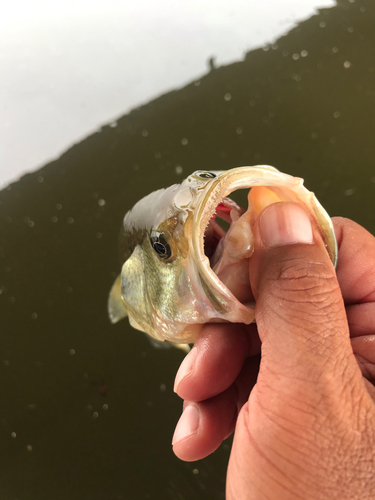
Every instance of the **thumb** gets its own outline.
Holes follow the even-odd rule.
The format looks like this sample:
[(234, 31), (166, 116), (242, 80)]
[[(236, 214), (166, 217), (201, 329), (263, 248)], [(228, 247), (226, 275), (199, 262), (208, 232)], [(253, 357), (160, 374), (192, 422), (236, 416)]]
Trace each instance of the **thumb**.
[(254, 229), (255, 235), (255, 249), (250, 268), (250, 280), (256, 300), (256, 320), (262, 344), (262, 371), (270, 370), (284, 376), (311, 382), (321, 377), (323, 371), (339, 370), (342, 377), (343, 366), (347, 365), (349, 357), (355, 368), (344, 304), (334, 268), (316, 225), (309, 217), (301, 205), (286, 202), (273, 204), (265, 208), (258, 218)]

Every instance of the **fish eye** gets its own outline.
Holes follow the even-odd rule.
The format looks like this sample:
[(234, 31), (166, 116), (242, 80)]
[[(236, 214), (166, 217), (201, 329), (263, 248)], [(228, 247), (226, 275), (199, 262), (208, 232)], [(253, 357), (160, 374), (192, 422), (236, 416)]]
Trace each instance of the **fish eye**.
[(150, 241), (153, 248), (158, 255), (163, 259), (169, 259), (171, 256), (171, 249), (169, 244), (164, 234), (162, 233), (156, 233), (155, 235), (150, 237)]
[(217, 176), (212, 172), (208, 172), (208, 171), (206, 172), (201, 172), (197, 173), (197, 177), (201, 178), (202, 179), (207, 179), (214, 178)]

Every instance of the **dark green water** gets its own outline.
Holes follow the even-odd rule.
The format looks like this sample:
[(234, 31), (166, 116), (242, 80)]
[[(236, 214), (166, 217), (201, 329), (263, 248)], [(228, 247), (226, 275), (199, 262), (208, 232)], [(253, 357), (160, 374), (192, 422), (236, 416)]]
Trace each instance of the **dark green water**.
[[(375, 1), (344, 1), (301, 24), (269, 49), (248, 53), (244, 61), (214, 70), (199, 81), (162, 97), (118, 120), (117, 128), (108, 126), (67, 151), (61, 158), (0, 192), (0, 236), (1, 272), (0, 281), (1, 387), (0, 500), (183, 500), (224, 498), (225, 469), (231, 443), (221, 447), (215, 454), (198, 463), (186, 464), (173, 457), (170, 442), (182, 405), (172, 391), (174, 376), (183, 354), (176, 350), (155, 350), (144, 335), (131, 329), (126, 321), (113, 326), (107, 320), (106, 304), (108, 291), (118, 270), (117, 237), (123, 215), (140, 197), (178, 181), (195, 169), (225, 169), (239, 165), (271, 164), (288, 173), (305, 178), (308, 189), (313, 190), (330, 214), (351, 217), (375, 234), (375, 139)], [(176, 174), (176, 166), (183, 167), (183, 174)]]

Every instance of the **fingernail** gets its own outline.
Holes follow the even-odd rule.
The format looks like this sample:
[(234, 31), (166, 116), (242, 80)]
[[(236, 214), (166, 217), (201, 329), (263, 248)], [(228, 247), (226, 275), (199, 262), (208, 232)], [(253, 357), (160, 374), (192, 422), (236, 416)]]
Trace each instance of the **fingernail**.
[(175, 379), (174, 388), (174, 392), (178, 393), (178, 387), (181, 381), (185, 378), (191, 373), (194, 368), (195, 362), (197, 355), (197, 349), (198, 348), (194, 347), (187, 355), (184, 359), (179, 368), (176, 375)]
[(299, 243), (311, 244), (313, 241), (313, 234), (310, 220), (304, 209), (297, 204), (293, 203), (282, 202), (270, 205), (263, 210), (259, 217), (259, 228), (261, 237), (265, 245), (272, 247), (282, 246)]
[(197, 432), (199, 425), (199, 412), (198, 408), (194, 405), (189, 405), (185, 407), (185, 408), (177, 424), (172, 440), (172, 445), (173, 445)]

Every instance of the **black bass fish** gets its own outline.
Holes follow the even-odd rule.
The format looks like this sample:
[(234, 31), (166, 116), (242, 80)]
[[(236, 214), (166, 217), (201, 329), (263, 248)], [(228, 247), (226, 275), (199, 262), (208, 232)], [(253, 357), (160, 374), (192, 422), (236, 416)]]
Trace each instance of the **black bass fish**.
[[(210, 322), (231, 322), (249, 324), (254, 321), (254, 310), (255, 304), (250, 285), (248, 268), (253, 250), (253, 239), (252, 228), (259, 213), (269, 204), (282, 201), (300, 202), (309, 214), (312, 222), (318, 227), (332, 262), (336, 265), (337, 245), (331, 219), (313, 194), (303, 186), (303, 180), (280, 172), (275, 167), (261, 166), (236, 168), (226, 171), (196, 171), (180, 184), (156, 191), (140, 200), (125, 216), (121, 236), (122, 269), (111, 290), (108, 305), (110, 319), (114, 323), (127, 316), (133, 327), (145, 332), (157, 340), (183, 344), (194, 342), (203, 324)], [(235, 190), (250, 188), (248, 196), (248, 207), (246, 211), (227, 196)], [(218, 217), (231, 225), (226, 232), (217, 222)]]

